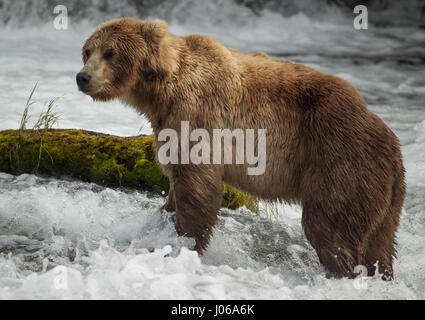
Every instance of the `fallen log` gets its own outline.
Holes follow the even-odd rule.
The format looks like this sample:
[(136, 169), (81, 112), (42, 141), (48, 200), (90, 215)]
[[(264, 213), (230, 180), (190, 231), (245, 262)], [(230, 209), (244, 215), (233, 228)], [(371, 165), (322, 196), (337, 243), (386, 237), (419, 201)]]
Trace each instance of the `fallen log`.
[[(15, 175), (30, 173), (59, 177), (67, 176), (87, 182), (92, 182), (103, 186), (115, 188), (117, 187), (134, 188), (165, 196), (168, 194), (169, 186), (168, 178), (164, 176), (154, 157), (154, 140), (152, 136), (121, 137), (82, 130), (72, 129), (63, 130), (58, 129), (40, 130), (10, 130), (0, 131), (0, 171)], [(239, 190), (228, 185), (223, 185), (222, 207), (233, 209), (245, 206), (252, 211), (258, 213), (258, 201), (254, 198)]]

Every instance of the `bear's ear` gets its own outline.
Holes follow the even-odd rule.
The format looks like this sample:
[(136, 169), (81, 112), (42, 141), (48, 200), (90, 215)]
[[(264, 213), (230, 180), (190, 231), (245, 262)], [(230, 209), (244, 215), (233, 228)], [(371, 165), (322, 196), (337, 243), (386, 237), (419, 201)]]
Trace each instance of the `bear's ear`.
[(168, 32), (168, 26), (166, 22), (162, 20), (158, 19), (157, 19), (145, 22), (142, 26), (142, 34), (145, 39), (153, 44), (158, 45), (160, 44), (161, 40), (165, 37)]

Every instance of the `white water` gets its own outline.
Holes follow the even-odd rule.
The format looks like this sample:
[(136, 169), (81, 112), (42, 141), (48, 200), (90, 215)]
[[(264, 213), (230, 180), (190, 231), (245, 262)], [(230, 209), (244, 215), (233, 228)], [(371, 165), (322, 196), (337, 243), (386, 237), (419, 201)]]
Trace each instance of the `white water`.
[[(255, 216), (246, 210), (223, 210), (210, 247), (202, 258), (185, 248), (192, 245), (191, 240), (177, 237), (170, 217), (158, 211), (164, 199), (150, 197), (143, 193), (112, 190), (81, 182), (40, 178), (30, 175), (15, 177), (0, 173), (0, 298), (132, 298), (295, 299), (425, 299), (425, 62), (425, 29), (407, 25), (378, 28), (370, 25), (368, 31), (355, 31), (352, 26), (352, 17), (341, 14), (337, 8), (332, 8), (314, 18), (298, 13), (284, 17), (279, 13), (263, 12), (259, 18), (246, 8), (204, 1), (190, 9), (187, 1), (181, 1), (168, 12), (171, 31), (178, 34), (200, 33), (211, 35), (233, 48), (251, 52), (261, 50), (277, 57), (307, 64), (351, 81), (365, 97), (370, 106), (400, 137), (407, 174), (408, 192), (398, 236), (398, 258), (395, 264), (396, 281), (385, 283), (375, 277), (367, 280), (367, 290), (356, 290), (352, 280), (326, 279), (314, 251), (304, 237), (300, 224), (301, 208), (285, 206), (277, 219)], [(80, 52), (83, 43), (95, 26), (86, 20), (71, 22), (69, 31), (58, 31), (52, 28), (52, 21), (28, 22), (20, 29), (18, 18), (14, 25), (0, 26), (0, 130), (18, 127), (25, 102), (33, 85), (38, 82), (35, 98), (38, 102), (32, 109), (32, 125), (46, 100), (61, 95), (57, 110), (62, 114), (58, 128), (80, 128), (123, 136), (136, 135), (144, 121), (133, 111), (117, 103), (94, 103), (76, 90), (75, 75), (82, 66)], [(57, 284), (63, 274), (68, 278), (66, 289)], [(147, 123), (141, 132), (150, 133), (151, 129)], [(94, 20), (103, 20), (101, 15)]]

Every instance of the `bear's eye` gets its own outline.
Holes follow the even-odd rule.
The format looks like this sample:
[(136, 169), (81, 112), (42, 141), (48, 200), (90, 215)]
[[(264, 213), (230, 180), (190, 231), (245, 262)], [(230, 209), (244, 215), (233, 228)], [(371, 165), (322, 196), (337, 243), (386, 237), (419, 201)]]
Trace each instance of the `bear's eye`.
[(84, 58), (87, 59), (90, 57), (91, 51), (87, 49), (88, 50), (85, 50), (84, 54)]
[(103, 58), (107, 60), (111, 58), (115, 55), (115, 52), (111, 50), (109, 50), (105, 52), (103, 56)]

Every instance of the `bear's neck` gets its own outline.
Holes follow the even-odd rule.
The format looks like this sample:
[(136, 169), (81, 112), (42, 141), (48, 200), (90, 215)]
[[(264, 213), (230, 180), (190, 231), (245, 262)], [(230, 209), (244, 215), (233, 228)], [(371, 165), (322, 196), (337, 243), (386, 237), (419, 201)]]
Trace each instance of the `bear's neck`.
[(119, 100), (126, 105), (128, 105), (135, 109), (138, 113), (146, 117), (150, 122), (153, 129), (156, 130), (160, 129), (164, 119), (166, 115), (161, 104), (156, 104), (152, 98), (152, 94), (145, 94), (146, 91), (137, 87), (130, 92), (122, 96)]
[(172, 113), (173, 109), (173, 94), (167, 90), (159, 86), (155, 87), (150, 86), (148, 87), (143, 83), (138, 85), (127, 94), (120, 98), (121, 102), (134, 108), (139, 113), (144, 116), (149, 120), (154, 131), (162, 130), (168, 119)]
[(161, 46), (167, 49), (160, 50), (158, 54), (161, 58), (162, 63), (158, 67), (156, 72), (142, 71), (140, 76), (141, 80), (136, 85), (130, 92), (120, 99), (124, 103), (132, 106), (140, 113), (148, 118), (154, 131), (161, 130), (167, 122), (168, 117), (172, 114), (175, 98), (175, 94), (180, 91), (184, 83), (174, 80), (184, 78), (183, 74), (185, 74), (187, 66), (187, 60), (190, 60), (190, 53), (184, 40), (179, 37), (170, 34), (167, 38), (162, 41)]

